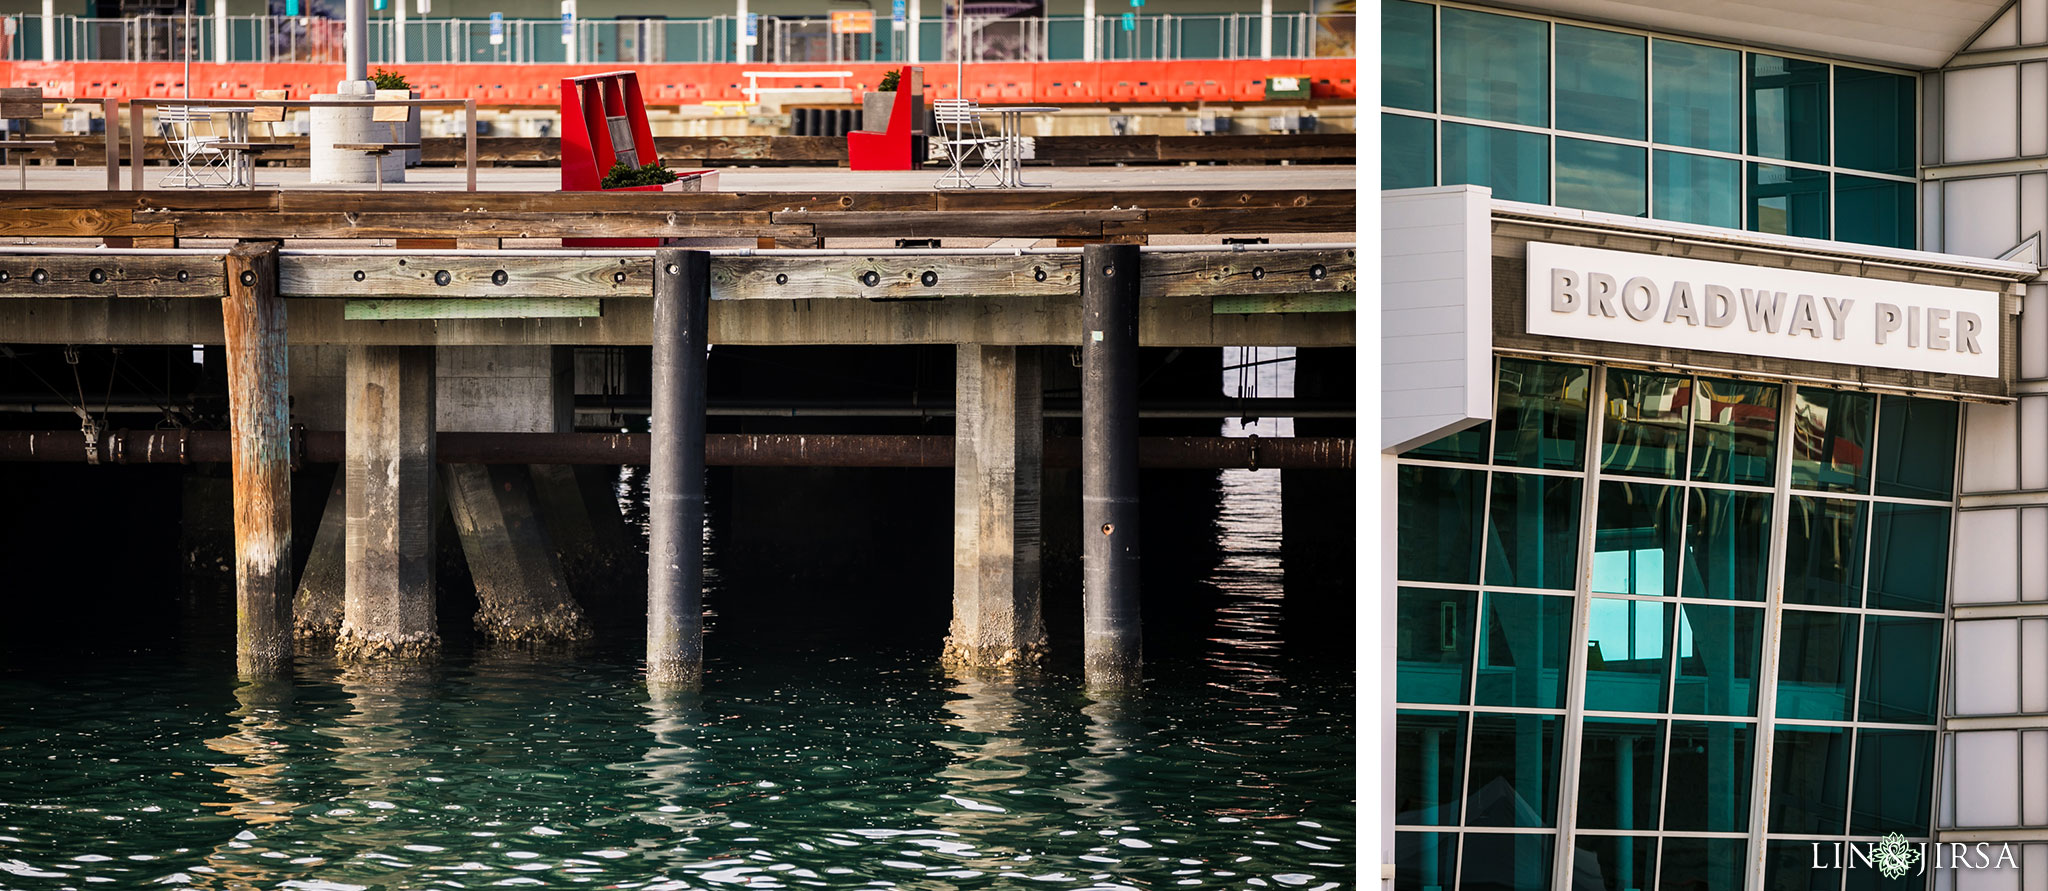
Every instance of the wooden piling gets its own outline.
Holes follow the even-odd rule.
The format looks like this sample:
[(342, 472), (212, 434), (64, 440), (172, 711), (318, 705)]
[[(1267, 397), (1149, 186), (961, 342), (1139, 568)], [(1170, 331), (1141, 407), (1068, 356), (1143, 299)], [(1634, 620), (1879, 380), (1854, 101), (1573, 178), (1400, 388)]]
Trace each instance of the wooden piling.
[(1138, 309), (1140, 251), (1136, 245), (1087, 245), (1083, 251), (1082, 306), (1082, 486), (1085, 684), (1092, 690), (1136, 689), (1141, 680), (1141, 627), (1139, 602), (1138, 427), (1137, 395)]
[(668, 249), (656, 252), (654, 275), (651, 462), (649, 480), (650, 519), (647, 648), (647, 683), (658, 696), (664, 691), (697, 689), (702, 683), (702, 527), (704, 512), (704, 473), (710, 253)]
[(292, 659), (292, 559), (286, 310), (278, 292), (276, 242), (236, 244), (227, 257), (228, 295), (222, 302), (229, 399), (236, 563), (237, 669), (242, 677), (253, 678), (289, 673)]

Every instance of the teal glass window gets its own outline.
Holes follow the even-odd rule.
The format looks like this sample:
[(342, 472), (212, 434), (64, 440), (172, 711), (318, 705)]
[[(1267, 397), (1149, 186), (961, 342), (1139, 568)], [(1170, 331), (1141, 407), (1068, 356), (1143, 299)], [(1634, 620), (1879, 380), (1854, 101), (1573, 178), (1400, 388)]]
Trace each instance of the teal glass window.
[(1657, 219), (1738, 229), (1742, 224), (1742, 163), (1737, 160), (1658, 150), (1652, 153), (1653, 206), (1651, 215)]
[(1728, 722), (1672, 721), (1671, 725), (1664, 807), (1664, 830), (1679, 832), (1748, 832), (1754, 733), (1753, 725)]
[(1467, 463), (1484, 463), (1487, 457), (1486, 450), (1491, 437), (1490, 421), (1440, 438), (1427, 444), (1413, 448), (1401, 455), (1406, 458)]
[(1774, 483), (1777, 439), (1782, 389), (1777, 385), (1706, 378), (1698, 378), (1694, 390), (1692, 464), (1693, 480), (1727, 484), (1769, 486)]
[(1474, 592), (1419, 588), (1400, 588), (1397, 596), (1397, 698), (1400, 702), (1458, 704), (1467, 703), (1476, 615)]
[(1942, 620), (1870, 615), (1865, 619), (1863, 663), (1858, 721), (1882, 723), (1934, 724), (1936, 718), (1938, 682), (1941, 672)]
[[(1622, 891), (1653, 888), (1652, 874), (1655, 867), (1658, 842), (1655, 837), (1588, 835), (1575, 838), (1574, 888), (1590, 891)], [(1586, 877), (1599, 876), (1602, 884), (1592, 885)]]
[(1948, 501), (1953, 493), (1958, 421), (1960, 406), (1957, 402), (1889, 395), (1882, 398), (1879, 425), (1876, 476), (1876, 495)]
[(1416, 832), (1398, 832), (1395, 836), (1396, 858), (1395, 891), (1442, 891), (1454, 886), (1459, 835), (1452, 833)]
[(1858, 729), (1857, 760), (1851, 833), (1872, 836), (1896, 832), (1912, 837), (1928, 836), (1934, 777), (1935, 734), (1930, 731)]
[(1741, 54), (1737, 51), (1689, 43), (1659, 39), (1652, 41), (1654, 95), (1651, 105), (1654, 142), (1731, 153), (1739, 152), (1741, 136)]
[(1597, 511), (1591, 585), (1593, 592), (1645, 596), (1676, 596), (1679, 587), (1684, 490), (1680, 487), (1617, 481), (1602, 481)]
[(1747, 842), (1743, 839), (1684, 837), (1672, 837), (1663, 839), (1660, 864), (1661, 887), (1673, 889), (1730, 889), (1744, 887)]
[(1912, 183), (1838, 174), (1835, 179), (1836, 240), (1886, 247), (1911, 248), (1916, 244), (1916, 185)]
[(1538, 20), (1447, 7), (1441, 9), (1442, 67), (1442, 112), (1454, 116), (1541, 127), (1549, 125), (1549, 37), (1547, 24)]
[(1670, 655), (1674, 606), (1664, 602), (1597, 597), (1589, 605), (1586, 683), (1586, 709), (1601, 711), (1664, 712), (1665, 696), (1673, 665)]
[(1447, 122), (1442, 125), (1442, 185), (1472, 184), (1490, 187), (1494, 199), (1540, 204), (1549, 202), (1549, 138), (1542, 134)]
[(1694, 489), (1689, 497), (1684, 595), (1690, 597), (1761, 602), (1768, 584), (1772, 497), (1769, 493), (1702, 489)]
[(1839, 727), (1781, 725), (1776, 728), (1772, 756), (1771, 791), (1768, 828), (1773, 833), (1804, 834), (1839, 834), (1845, 831), (1846, 821), (1850, 743), (1850, 730)]
[(1869, 504), (1861, 501), (1794, 496), (1790, 501), (1790, 517), (1786, 532), (1784, 599), (1786, 603), (1852, 607), (1859, 605), (1862, 591), (1865, 525)]
[(1505, 827), (1554, 827), (1559, 773), (1558, 731), (1561, 717), (1547, 714), (1474, 714), (1465, 808), (1466, 825)]
[(1576, 583), (1578, 542), (1577, 534), (1581, 524), (1580, 499), (1582, 482), (1579, 478), (1529, 474), (1497, 473), (1492, 479), (1493, 497), (1489, 520), (1485, 584), (1516, 587), (1572, 590)]
[(1843, 66), (1834, 67), (1834, 126), (1837, 142), (1834, 161), (1837, 166), (1905, 176), (1915, 174), (1916, 80), (1911, 77)]
[(1766, 164), (1749, 163), (1748, 228), (1753, 231), (1801, 237), (1826, 239), (1829, 233), (1829, 174), (1823, 171)]
[[(1765, 844), (1765, 879), (1763, 887), (1769, 891), (1842, 891), (1842, 877), (1848, 870), (1817, 869), (1812, 866), (1815, 853), (1814, 842), (1807, 840), (1784, 840), (1772, 839)], [(1879, 874), (1875, 869), (1859, 869), (1854, 871), (1874, 876)], [(1824, 848), (1828, 856), (1832, 856), (1832, 848)]]
[(1801, 387), (1796, 392), (1793, 420), (1795, 426), (1792, 483), (1795, 488), (1860, 493), (1869, 492), (1870, 457), (1876, 400), (1872, 394)]
[(1644, 719), (1588, 718), (1584, 722), (1583, 731), (1577, 820), (1580, 827), (1598, 829), (1654, 829), (1657, 824), (1664, 728), (1663, 721)]
[(1382, 104), (1386, 106), (1429, 112), (1435, 109), (1435, 6), (1406, 0), (1384, 0), (1382, 7)]
[(1495, 464), (1563, 470), (1583, 470), (1587, 435), (1587, 411), (1592, 379), (1589, 367), (1507, 359), (1500, 362), (1497, 396), (1494, 453)]
[(1487, 592), (1484, 597), (1474, 704), (1540, 708), (1563, 708), (1570, 646), (1573, 598), (1567, 596)]
[(1459, 821), (1458, 805), (1462, 798), (1460, 784), (1464, 761), (1464, 716), (1458, 713), (1409, 710), (1398, 711), (1396, 725), (1396, 823), (1403, 825), (1457, 825)]
[(1436, 184), (1436, 123), (1431, 119), (1395, 114), (1382, 114), (1382, 189), (1400, 189), (1432, 186)]
[(1692, 405), (1691, 379), (1687, 377), (1613, 369), (1607, 373), (1603, 430), (1602, 472), (1613, 475), (1676, 478), (1685, 464), (1689, 416)]
[(1475, 584), (1479, 575), (1479, 542), (1486, 475), (1485, 471), (1406, 465), (1399, 468), (1397, 489), (1399, 515), (1397, 572), (1402, 580)]
[(1943, 612), (1948, 574), (1951, 512), (1947, 506), (1913, 505), (1880, 502), (1874, 505), (1867, 608)]
[(1547, 891), (1550, 887), (1553, 852), (1555, 837), (1547, 834), (1509, 833), (1466, 834), (1463, 840), (1463, 874), (1466, 878), (1462, 887), (1492, 891)]
[(1762, 609), (1686, 603), (1678, 607), (1679, 624), (1675, 648), (1677, 668), (1671, 711), (1681, 713), (1747, 717), (1756, 715), (1763, 618)]
[(1645, 139), (1647, 47), (1645, 38), (1635, 35), (1559, 24), (1555, 36), (1557, 128), (1565, 130), (1637, 140)]
[(1781, 643), (1778, 672), (1777, 711), (1780, 718), (1846, 721), (1850, 719), (1850, 692), (1855, 676), (1859, 618), (1856, 614), (1787, 610), (1782, 613)]
[(1637, 217), (1647, 216), (1648, 206), (1646, 155), (1644, 148), (1560, 137), (1556, 144), (1556, 204), (1560, 206)]
[(1829, 64), (1753, 53), (1749, 55), (1749, 154), (1775, 159), (1814, 164), (1829, 163)]

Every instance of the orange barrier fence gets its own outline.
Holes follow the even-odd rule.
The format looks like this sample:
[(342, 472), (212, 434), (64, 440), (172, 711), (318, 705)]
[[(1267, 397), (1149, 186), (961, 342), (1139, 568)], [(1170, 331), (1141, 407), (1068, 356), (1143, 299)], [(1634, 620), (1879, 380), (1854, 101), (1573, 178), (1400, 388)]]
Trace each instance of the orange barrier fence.
[[(1264, 98), (1267, 77), (1306, 76), (1315, 99), (1356, 99), (1356, 59), (1277, 59), (1224, 61), (1013, 62), (968, 64), (965, 70), (966, 98), (984, 101), (1056, 104), (1103, 103), (1139, 104), (1256, 101)], [(559, 107), (561, 79), (619, 67), (617, 62), (585, 65), (417, 64), (400, 68), (425, 100), (473, 98), (481, 105)], [(0, 62), (0, 85), (41, 87), (49, 94), (127, 99), (178, 96), (184, 92), (183, 65), (177, 62), (14, 62)], [(307, 63), (239, 63), (227, 64), (192, 63), (192, 98), (254, 99), (256, 90), (286, 89), (294, 99), (335, 90), (343, 66)], [(743, 64), (649, 64), (634, 64), (647, 102), (654, 105), (690, 105), (713, 101), (745, 101), (743, 70), (803, 70), (822, 66)], [(857, 99), (900, 63), (860, 63), (833, 66), (855, 72), (848, 81)], [(959, 96), (953, 64), (926, 64), (926, 84), (932, 99)], [(835, 86), (836, 79), (820, 78), (817, 83), (795, 80), (781, 86)]]

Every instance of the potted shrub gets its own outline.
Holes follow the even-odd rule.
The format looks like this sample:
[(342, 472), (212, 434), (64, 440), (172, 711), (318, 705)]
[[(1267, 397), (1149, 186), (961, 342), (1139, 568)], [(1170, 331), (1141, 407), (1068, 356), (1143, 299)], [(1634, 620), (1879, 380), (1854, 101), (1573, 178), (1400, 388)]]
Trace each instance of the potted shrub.
[[(379, 67), (373, 71), (370, 78), (377, 91), (403, 91), (406, 98), (417, 99), (422, 97), (401, 73), (393, 72)], [(395, 141), (417, 143), (421, 141), (421, 116), (418, 108), (408, 108), (405, 120), (398, 126)], [(402, 163), (408, 167), (420, 164), (421, 152), (417, 149), (393, 153), (402, 158)]]
[(701, 186), (695, 181), (678, 183), (679, 175), (657, 163), (652, 163), (636, 167), (623, 162), (616, 162), (600, 181), (600, 190), (661, 191), (695, 191)]
[(886, 130), (898, 89), (901, 75), (901, 70), (892, 68), (885, 74), (877, 87), (862, 95), (862, 120), (861, 129), (876, 132)]

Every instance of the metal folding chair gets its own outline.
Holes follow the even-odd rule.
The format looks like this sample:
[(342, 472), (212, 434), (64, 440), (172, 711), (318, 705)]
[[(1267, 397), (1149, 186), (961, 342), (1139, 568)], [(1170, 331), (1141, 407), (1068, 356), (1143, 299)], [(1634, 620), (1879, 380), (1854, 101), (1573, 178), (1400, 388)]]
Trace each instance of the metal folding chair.
[(157, 115), (158, 127), (177, 164), (177, 170), (166, 177), (161, 184), (192, 187), (229, 186), (235, 183), (230, 154), (218, 146), (224, 138), (213, 131), (211, 112), (202, 107), (160, 107)]
[[(1003, 141), (998, 137), (987, 137), (981, 121), (981, 110), (972, 100), (954, 99), (935, 100), (933, 107), (934, 116), (939, 132), (939, 141), (949, 161), (949, 172), (940, 178), (935, 185), (946, 189), (950, 180), (954, 188), (973, 188), (985, 174), (1000, 185), (1000, 176), (993, 170), (1000, 157), (989, 148)], [(979, 165), (971, 175), (966, 165), (971, 155), (979, 158)]]

